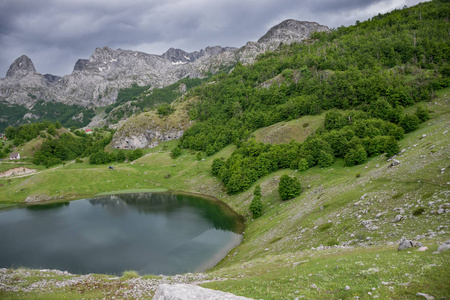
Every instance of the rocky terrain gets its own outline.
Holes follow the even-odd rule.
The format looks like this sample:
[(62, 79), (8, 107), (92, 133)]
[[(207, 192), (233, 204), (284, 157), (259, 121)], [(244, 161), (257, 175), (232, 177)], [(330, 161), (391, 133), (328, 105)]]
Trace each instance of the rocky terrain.
[(32, 62), (26, 55), (22, 55), (12, 63), (6, 74), (6, 78), (0, 79), (0, 100), (9, 104), (16, 104), (30, 108), (40, 99), (87, 107), (100, 107), (115, 103), (119, 89), (129, 87), (133, 84), (161, 87), (166, 86), (186, 77), (196, 78), (203, 77), (206, 72), (216, 73), (220, 66), (230, 66), (239, 61), (246, 63), (252, 63), (258, 54), (274, 49), (282, 43), (287, 44), (301, 41), (309, 37), (312, 32), (328, 30), (328, 28), (316, 23), (287, 20), (272, 28), (256, 42), (249, 42), (239, 49), (231, 47), (210, 47), (190, 53), (177, 49), (172, 48), (162, 55), (156, 55), (135, 51), (118, 49), (114, 50), (108, 47), (97, 48), (88, 59), (80, 59), (75, 63), (73, 73), (61, 77), (49, 74), (42, 75), (37, 72)]

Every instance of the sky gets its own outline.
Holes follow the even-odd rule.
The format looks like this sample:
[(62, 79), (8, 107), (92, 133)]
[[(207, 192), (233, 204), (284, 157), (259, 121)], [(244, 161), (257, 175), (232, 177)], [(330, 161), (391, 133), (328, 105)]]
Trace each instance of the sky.
[(188, 52), (197, 51), (208, 46), (226, 46), (241, 47), (248, 41), (256, 41), (272, 27), (287, 19), (293, 19), (301, 21), (312, 21), (333, 28), (355, 24), (356, 20), (363, 21), (375, 15), (406, 6), (412, 6), (426, 0), (0, 0), (0, 78), (4, 78), (9, 67), (14, 60), (24, 54), (31, 58), (37, 71), (42, 74), (65, 75), (70, 74), (76, 61), (80, 58), (89, 58), (96, 48), (105, 46), (160, 55), (172, 47), (182, 49)]

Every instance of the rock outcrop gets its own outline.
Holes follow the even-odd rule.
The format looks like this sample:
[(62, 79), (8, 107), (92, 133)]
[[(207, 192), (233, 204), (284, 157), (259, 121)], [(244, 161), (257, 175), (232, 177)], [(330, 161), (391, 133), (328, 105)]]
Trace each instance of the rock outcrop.
[(162, 117), (158, 116), (154, 111), (142, 113), (136, 116), (131, 117), (119, 125), (117, 130), (113, 137), (111, 144), (111, 147), (121, 149), (154, 148), (162, 142), (180, 138), (183, 134), (185, 130), (191, 126), (192, 122), (189, 117), (187, 108), (193, 99), (178, 103), (176, 111), (168, 116)]
[(288, 19), (273, 27), (256, 42), (249, 42), (236, 52), (240, 62), (247, 64), (253, 63), (258, 55), (267, 51), (272, 51), (278, 48), (282, 44), (286, 45), (303, 41), (309, 38), (313, 32), (318, 32), (329, 31), (328, 27), (319, 24), (315, 22), (300, 21)]
[(235, 295), (230, 293), (203, 288), (196, 285), (188, 284), (161, 284), (156, 291), (152, 299), (155, 300), (207, 300), (211, 299), (220, 300), (250, 300), (250, 298)]

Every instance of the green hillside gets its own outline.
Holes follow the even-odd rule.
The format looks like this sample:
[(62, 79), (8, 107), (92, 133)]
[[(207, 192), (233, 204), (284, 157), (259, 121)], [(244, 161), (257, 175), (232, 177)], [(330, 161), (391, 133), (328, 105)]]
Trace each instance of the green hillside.
[[(36, 173), (14, 177), (0, 177), (0, 208), (8, 208), (27, 201), (45, 200), (64, 201), (111, 192), (170, 190), (210, 195), (222, 201), (247, 219), (242, 243), (230, 252), (216, 267), (201, 274), (181, 274), (174, 276), (144, 276), (128, 271), (120, 278), (104, 275), (83, 276), (46, 271), (20, 269), (0, 269), (0, 282), (9, 288), (0, 289), (0, 298), (64, 299), (121, 298), (150, 298), (159, 283), (192, 283), (256, 299), (423, 299), (422, 293), (440, 300), (450, 297), (450, 251), (434, 253), (443, 242), (449, 240), (449, 173), (450, 133), (449, 24), (450, 2), (433, 1), (374, 17), (352, 26), (314, 35), (307, 43), (283, 46), (279, 50), (261, 55), (255, 65), (237, 65), (230, 73), (217, 76), (191, 90), (188, 99), (178, 98), (173, 116), (188, 111), (193, 123), (180, 140), (165, 142), (152, 149), (142, 149), (138, 159), (132, 151), (111, 149), (106, 145), (110, 138), (110, 132), (97, 132), (90, 138), (81, 133), (64, 135), (67, 140), (79, 145), (88, 140), (95, 152), (107, 157), (115, 170), (108, 170), (108, 165), (91, 162), (92, 152), (86, 150), (60, 164), (44, 168), (39, 160)], [(301, 193), (283, 201), (278, 191), (281, 178), (286, 175), (300, 183)], [(427, 249), (410, 248), (398, 252), (401, 237), (421, 242)], [(31, 159), (0, 164), (1, 171), (19, 166), (34, 168)], [(13, 152), (38, 146), (35, 139), (11, 150), (14, 142), (8, 141), (3, 147)], [(254, 198), (260, 201), (262, 213), (258, 216), (249, 209)], [(64, 148), (63, 134), (56, 133), (48, 139)], [(151, 117), (160, 118), (155, 114), (144, 113), (134, 119), (137, 125)], [(118, 160), (119, 153), (130, 160)]]

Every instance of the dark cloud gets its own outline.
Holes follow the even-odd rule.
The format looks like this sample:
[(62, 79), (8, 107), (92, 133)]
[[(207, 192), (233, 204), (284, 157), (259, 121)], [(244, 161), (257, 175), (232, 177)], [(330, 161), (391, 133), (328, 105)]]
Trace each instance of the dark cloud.
[(364, 20), (374, 15), (407, 5), (417, 4), (420, 0), (254, 0), (226, 0), (222, 1), (200, 0), (172, 0), (168, 1), (152, 0), (39, 0), (0, 1), (0, 44), (2, 48), (0, 55), (0, 77), (4, 76), (10, 64), (22, 54), (28, 55), (33, 61), (38, 72), (60, 75), (69, 74), (78, 58), (88, 58), (95, 48), (105, 46), (161, 54), (171, 47), (192, 51), (215, 45), (240, 47), (250, 40), (256, 41), (260, 37), (271, 27), (288, 18), (316, 22), (332, 27), (354, 24), (356, 20)]

